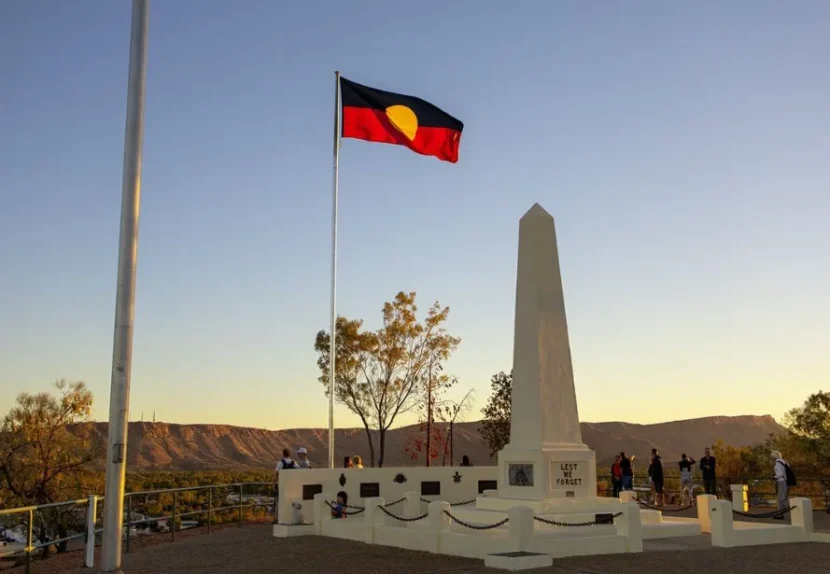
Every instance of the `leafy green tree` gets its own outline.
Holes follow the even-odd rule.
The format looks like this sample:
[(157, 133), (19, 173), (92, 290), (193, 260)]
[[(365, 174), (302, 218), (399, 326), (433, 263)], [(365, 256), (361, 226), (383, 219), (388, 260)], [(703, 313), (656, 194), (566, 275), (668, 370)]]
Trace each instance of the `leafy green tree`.
[(484, 418), (480, 425), (479, 431), (488, 445), (491, 457), (499, 452), (510, 440), (511, 409), (512, 409), (511, 399), (512, 395), (513, 374), (511, 370), (510, 375), (500, 371), (491, 378), (491, 386), (492, 392), (483, 410)]
[(772, 469), (772, 462), (770, 458), (770, 453), (773, 448), (769, 438), (767, 442), (753, 446), (734, 447), (718, 439), (712, 447), (712, 452), (717, 460), (717, 474), (724, 478), (738, 478), (755, 477), (771, 475)]
[(801, 407), (790, 410), (785, 417), (785, 424), (789, 431), (789, 437), (782, 437), (786, 443), (779, 448), (785, 456), (790, 457), (801, 455), (800, 466), (809, 473), (818, 476), (830, 473), (830, 393), (821, 391), (809, 396)]
[[(384, 304), (382, 312), (382, 327), (375, 331), (362, 330), (362, 321), (338, 317), (336, 324), (335, 400), (345, 406), (359, 417), (365, 429), (370, 453), (370, 463), (373, 467), (376, 459), (372, 431), (378, 434), (378, 449), (377, 466), (383, 466), (387, 432), (398, 416), (414, 409), (424, 397), (442, 364), (449, 359), (460, 343), (460, 339), (449, 334), (444, 327), (449, 315), (449, 307), (441, 307), (438, 301), (428, 308), (423, 322), (417, 319), (416, 292), (399, 292), (392, 301)], [(329, 393), (330, 334), (320, 330), (315, 337), (315, 351), (319, 354), (317, 363), (321, 373), (319, 380)]]
[(60, 395), (22, 393), (16, 398), (16, 403), (4, 417), (0, 434), (0, 480), (3, 488), (11, 497), (5, 503), (22, 504), (44, 504), (69, 499), (85, 493), (85, 483), (89, 479), (90, 463), (100, 458), (102, 453), (92, 445), (72, 432), (72, 426), (88, 420), (91, 412), (93, 397), (83, 382), (69, 382), (61, 379), (54, 384)]
[[(73, 499), (89, 494), (100, 486), (100, 478), (91, 467), (91, 463), (99, 459), (102, 453), (94, 446), (72, 432), (72, 426), (89, 420), (93, 397), (83, 382), (68, 382), (60, 379), (54, 384), (60, 394), (40, 393), (36, 394), (22, 393), (16, 398), (16, 403), (4, 417), (0, 431), (0, 505), (9, 506), (37, 505)], [(40, 539), (65, 537), (69, 528), (77, 528), (78, 517), (68, 508), (52, 509), (49, 521), (37, 520), (36, 527)], [(65, 550), (64, 543), (57, 550)]]

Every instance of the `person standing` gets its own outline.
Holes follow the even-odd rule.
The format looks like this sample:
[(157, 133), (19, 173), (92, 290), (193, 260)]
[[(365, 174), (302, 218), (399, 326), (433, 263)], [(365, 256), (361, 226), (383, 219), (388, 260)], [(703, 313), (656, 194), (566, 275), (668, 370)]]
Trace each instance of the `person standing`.
[(622, 490), (633, 490), (633, 469), (631, 460), (625, 456), (625, 452), (621, 452), (619, 456), (622, 475)]
[(273, 476), (274, 486), (274, 509), (275, 517), (277, 516), (278, 508), (279, 484), (279, 474), (281, 470), (296, 469), (297, 467), (296, 462), (290, 458), (290, 451), (288, 448), (284, 448), (282, 452), (282, 458), (277, 462)]
[(618, 498), (623, 486), (623, 481), (621, 461), (622, 460), (620, 455), (616, 455), (615, 460), (611, 467), (611, 474), (613, 497)]
[(296, 462), (297, 468), (304, 469), (312, 469), (311, 464), (307, 456), (307, 450), (305, 447), (301, 447), (296, 450), (297, 456), (297, 460)]
[(362, 461), (362, 458), (358, 455), (353, 455), (352, 458), (352, 462), (353, 468), (362, 469), (364, 468)]
[(686, 496), (688, 496), (689, 504), (693, 506), (695, 502), (694, 495), (694, 488), (692, 466), (696, 464), (696, 461), (683, 453), (678, 464), (679, 465), (681, 484), (681, 506), (684, 502)]
[(655, 505), (661, 506), (665, 503), (663, 488), (664, 490), (664, 476), (662, 460), (656, 448), (652, 450), (651, 463), (649, 467), (649, 473), (655, 492)]
[[(772, 451), (771, 455), (774, 460), (774, 474), (777, 490), (777, 500), (778, 510), (782, 510), (789, 508), (788, 491), (790, 486), (795, 486), (795, 477), (787, 461), (783, 459), (780, 451)], [(783, 520), (783, 515), (773, 517)]]
[(704, 455), (699, 462), (699, 466), (701, 470), (704, 485), (705, 493), (708, 494), (717, 496), (716, 475), (716, 458), (712, 456), (709, 448), (705, 448)]
[(278, 462), (275, 469), (275, 474), (282, 470), (292, 469), (296, 469), (297, 465), (295, 461), (290, 458), (290, 451), (288, 448), (284, 448), (282, 454), (282, 458)]

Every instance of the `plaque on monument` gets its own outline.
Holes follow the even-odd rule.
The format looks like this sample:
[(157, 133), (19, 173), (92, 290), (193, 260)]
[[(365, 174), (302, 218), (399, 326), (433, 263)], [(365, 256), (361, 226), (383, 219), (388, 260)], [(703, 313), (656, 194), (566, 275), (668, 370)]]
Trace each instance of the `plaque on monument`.
[(303, 495), (303, 500), (313, 500), (315, 495), (323, 492), (323, 484), (304, 484), (302, 489)]
[(360, 483), (359, 492), (360, 498), (368, 498), (379, 497), (380, 495), (379, 483)]
[(572, 462), (565, 462), (553, 461), (551, 464), (551, 488), (556, 489), (563, 489), (576, 487), (580, 487), (587, 484), (587, 476), (584, 475), (588, 465), (584, 463)]
[(508, 482), (509, 486), (528, 487), (534, 487), (534, 481), (533, 464), (528, 463), (518, 464), (508, 464)]
[(421, 481), (421, 496), (437, 496), (441, 494), (441, 485), (440, 481)]
[(478, 480), (478, 493), (483, 494), (485, 490), (498, 490), (498, 485), (497, 481), (493, 480)]

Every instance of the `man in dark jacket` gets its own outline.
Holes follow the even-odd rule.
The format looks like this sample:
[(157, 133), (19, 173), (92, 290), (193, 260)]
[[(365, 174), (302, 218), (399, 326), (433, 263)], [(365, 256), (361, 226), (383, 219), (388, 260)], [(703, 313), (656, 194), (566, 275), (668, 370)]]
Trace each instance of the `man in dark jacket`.
[(620, 464), (622, 472), (622, 490), (633, 490), (633, 470), (631, 460), (626, 456), (624, 452), (620, 452), (620, 457), (621, 459)]
[(717, 496), (716, 481), (716, 458), (712, 456), (709, 448), (706, 448), (704, 456), (699, 460), (699, 468), (701, 469), (705, 492), (707, 494), (713, 495)]
[(652, 449), (651, 463), (649, 467), (649, 474), (655, 490), (655, 504), (661, 507), (664, 503), (664, 496), (663, 492), (664, 484), (664, 477), (662, 460), (657, 450), (658, 449)]

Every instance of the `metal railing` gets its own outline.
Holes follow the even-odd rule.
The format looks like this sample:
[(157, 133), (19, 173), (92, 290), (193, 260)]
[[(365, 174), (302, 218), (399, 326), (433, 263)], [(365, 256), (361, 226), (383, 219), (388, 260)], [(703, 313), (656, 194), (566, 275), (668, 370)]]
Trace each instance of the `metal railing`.
[[(34, 526), (36, 513), (46, 509), (57, 509), (65, 507), (93, 504), (94, 496), (89, 498), (31, 506), (0, 510), (0, 517), (23, 514), (26, 518), (26, 523), (27, 540), (24, 549), (27, 574), (30, 572), (32, 553), (39, 549), (87, 537), (87, 533), (83, 532), (45, 542), (41, 541), (34, 542)], [(15, 550), (10, 552), (0, 552), (0, 559), (19, 554), (21, 550)]]
[[(749, 499), (750, 505), (760, 507), (775, 506), (776, 500), (776, 487), (775, 480), (770, 477), (717, 477), (716, 482), (717, 495), (722, 498), (731, 499), (731, 484), (745, 484), (749, 486)], [(801, 496), (812, 499), (814, 509), (825, 509), (830, 513), (830, 478), (798, 478), (798, 485), (790, 488), (789, 492), (790, 496)], [(681, 492), (679, 476), (665, 475), (665, 492), (675, 494), (679, 496)], [(598, 475), (597, 482), (604, 482), (608, 485), (604, 488), (598, 485), (598, 495), (611, 496), (613, 492), (611, 485), (612, 481), (611, 475)], [(635, 490), (645, 491), (650, 489), (649, 478), (636, 476), (633, 481)], [(702, 492), (702, 478), (695, 477), (695, 485)]]
[[(171, 541), (175, 540), (176, 530), (182, 530), (181, 519), (189, 517), (201, 517), (195, 526), (206, 526), (209, 532), (218, 515), (236, 511), (238, 526), (243, 526), (246, 511), (266, 507), (266, 515), (271, 511), (276, 512), (277, 494), (275, 482), (252, 482), (172, 488), (125, 493), (123, 535), (126, 553), (130, 551), (131, 541), (139, 536), (143, 537), (170, 532)], [(105, 497), (93, 495), (88, 498), (8, 509), (0, 509), (0, 525), (10, 517), (19, 518), (18, 522), (25, 524), (26, 542), (24, 547), (8, 551), (0, 546), (0, 560), (17, 556), (25, 559), (26, 573), (30, 572), (33, 555), (39, 550), (53, 546), (64, 545), (84, 539), (84, 566), (93, 567), (96, 539), (101, 532), (97, 511), (98, 503)], [(57, 516), (59, 511), (77, 520), (83, 512), (83, 527), (65, 525), (61, 528), (47, 522), (43, 514), (51, 508)], [(136, 508), (147, 507), (152, 501), (165, 511), (163, 516), (137, 515)], [(135, 527), (146, 525), (145, 531), (140, 535), (134, 533)], [(41, 531), (36, 537), (35, 524), (39, 518)], [(54, 532), (64, 532), (66, 535), (53, 536)], [(218, 492), (224, 496), (214, 496)], [(77, 531), (70, 534), (69, 530)]]

